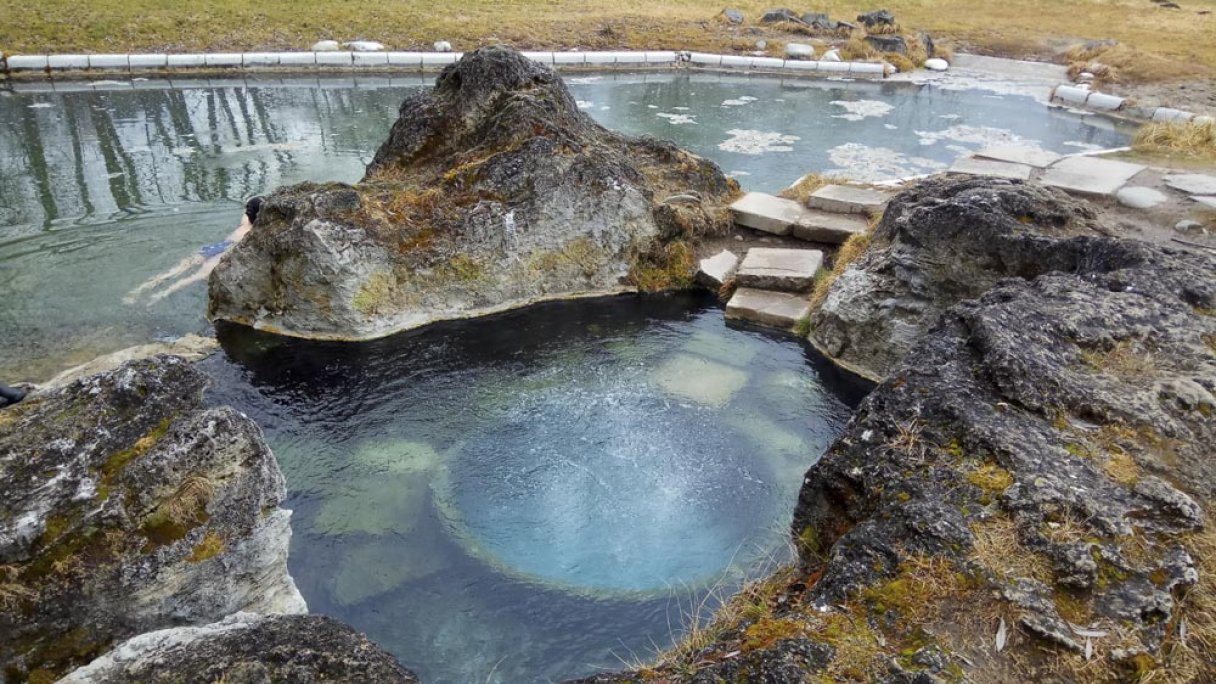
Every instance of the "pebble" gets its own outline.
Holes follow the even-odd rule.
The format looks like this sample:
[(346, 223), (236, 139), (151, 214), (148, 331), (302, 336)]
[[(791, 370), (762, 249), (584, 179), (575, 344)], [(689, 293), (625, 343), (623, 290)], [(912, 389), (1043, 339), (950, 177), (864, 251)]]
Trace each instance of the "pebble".
[(386, 48), (383, 44), (375, 41), (368, 41), (358, 40), (345, 43), (345, 47), (351, 51), (360, 52), (375, 52), (382, 51)]
[(1167, 196), (1159, 191), (1151, 188), (1130, 186), (1120, 189), (1116, 194), (1117, 201), (1124, 206), (1136, 209), (1149, 209), (1167, 201)]
[(1198, 221), (1188, 219), (1184, 219), (1175, 224), (1174, 229), (1177, 231), (1185, 233), (1198, 232), (1203, 230), (1203, 224)]
[(763, 40), (758, 40), (755, 44), (756, 50), (767, 50), (767, 41)]
[(321, 40), (312, 45), (311, 51), (316, 52), (334, 52), (339, 51), (340, 47), (339, 41), (331, 40)]
[(833, 62), (841, 62), (842, 60), (838, 49), (833, 48), (824, 53), (820, 59), (820, 61)]
[(436, 41), (433, 45), (433, 50), (436, 52), (452, 52), (452, 46), (450, 42), (441, 40), (442, 41)]
[(787, 57), (795, 59), (811, 59), (814, 55), (814, 48), (810, 45), (799, 43), (787, 43), (785, 47), (785, 52)]

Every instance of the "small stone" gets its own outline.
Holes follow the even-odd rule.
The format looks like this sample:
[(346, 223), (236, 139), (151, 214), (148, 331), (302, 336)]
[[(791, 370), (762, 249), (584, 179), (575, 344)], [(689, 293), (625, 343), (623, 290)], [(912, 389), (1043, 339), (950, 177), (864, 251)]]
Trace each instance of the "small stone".
[(935, 71), (945, 71), (950, 67), (946, 60), (939, 58), (929, 58), (924, 63), (924, 68)]
[(895, 18), (889, 10), (884, 9), (863, 14), (857, 16), (857, 21), (863, 24), (868, 28), (891, 26), (895, 25)]
[(703, 285), (711, 289), (717, 289), (734, 274), (739, 262), (739, 257), (728, 250), (723, 250), (715, 256), (700, 260), (696, 280)]
[(1121, 189), (1116, 193), (1116, 198), (1121, 205), (1136, 209), (1149, 209), (1167, 201), (1168, 197), (1164, 194), (1152, 188), (1128, 186)]
[(755, 44), (756, 50), (763, 51), (767, 49), (767, 41), (763, 40), (757, 40)]
[(453, 48), (450, 42), (442, 40), (436, 41), (433, 45), (433, 50), (436, 52), (451, 52)]
[(738, 9), (728, 8), (727, 9), (723, 9), (719, 16), (726, 21), (732, 24), (738, 25), (744, 22), (744, 13)]
[(358, 40), (345, 43), (345, 47), (350, 50), (356, 52), (377, 52), (382, 51), (386, 48), (381, 42)]
[(837, 22), (831, 20), (828, 14), (824, 13), (804, 13), (801, 18), (803, 22), (816, 29), (823, 30), (835, 30), (837, 27)]
[(881, 52), (886, 53), (907, 54), (908, 49), (906, 41), (902, 36), (894, 35), (867, 35), (864, 39), (866, 43)]
[(1095, 79), (1095, 75), (1087, 71), (1079, 73), (1076, 79), (1076, 82), (1081, 83), (1091, 83)]
[(814, 55), (814, 48), (810, 45), (799, 43), (787, 43), (785, 51), (787, 57), (793, 59), (811, 59)]
[(1216, 195), (1216, 176), (1201, 174), (1174, 174), (1163, 177), (1165, 184), (1174, 189), (1193, 195)]
[(1184, 219), (1175, 224), (1174, 229), (1177, 231), (1185, 233), (1199, 232), (1203, 230), (1203, 224), (1198, 221), (1188, 219)]
[(786, 8), (774, 8), (766, 11), (762, 16), (760, 20), (761, 23), (772, 23), (791, 22), (801, 24), (803, 23), (801, 19), (793, 10)]
[(743, 242), (745, 238), (741, 235), (737, 234), (734, 236), (734, 240), (738, 242)]
[(827, 50), (820, 58), (820, 61), (831, 62), (841, 62), (842, 60), (839, 50), (835, 48)]
[(313, 44), (310, 51), (319, 52), (335, 52), (340, 50), (340, 45), (338, 41), (334, 40), (322, 40)]

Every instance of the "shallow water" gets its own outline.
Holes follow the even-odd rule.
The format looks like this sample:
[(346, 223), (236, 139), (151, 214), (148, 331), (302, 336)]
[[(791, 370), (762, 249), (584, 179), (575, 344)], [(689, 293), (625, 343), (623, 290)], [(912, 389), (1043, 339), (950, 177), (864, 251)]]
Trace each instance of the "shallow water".
[[(222, 240), (236, 225), (243, 199), (285, 183), (307, 180), (356, 181), (392, 122), (403, 95), (431, 81), (418, 77), (238, 80), (176, 80), (174, 89), (154, 82), (82, 84), (18, 84), (17, 90), (0, 90), (0, 291), (0, 324), (7, 341), (0, 349), (0, 379), (43, 379), (63, 367), (121, 347), (207, 329), (203, 285), (198, 283), (155, 303), (145, 297), (128, 306), (121, 300), (131, 289), (206, 245)], [(774, 191), (809, 171), (834, 171), (861, 178), (890, 177), (937, 170), (963, 152), (996, 140), (1018, 138), (1061, 152), (1123, 144), (1128, 137), (1104, 119), (1050, 110), (1028, 97), (890, 83), (801, 80), (666, 72), (641, 75), (574, 76), (567, 80), (585, 110), (610, 128), (671, 139), (718, 162), (747, 188)]]
[(666, 645), (714, 585), (725, 588), (786, 558), (789, 517), (804, 473), (839, 433), (862, 389), (842, 381), (790, 338), (727, 328), (720, 308), (707, 296), (622, 297), (542, 305), (485, 320), (449, 323), (367, 344), (301, 343), (233, 327), (220, 330), (227, 354), (206, 361), (214, 378), (210, 400), (235, 406), (260, 423), (286, 474), (294, 516), (290, 568), (312, 611), (337, 616), (369, 634), (431, 683), (552, 681), (612, 668)]

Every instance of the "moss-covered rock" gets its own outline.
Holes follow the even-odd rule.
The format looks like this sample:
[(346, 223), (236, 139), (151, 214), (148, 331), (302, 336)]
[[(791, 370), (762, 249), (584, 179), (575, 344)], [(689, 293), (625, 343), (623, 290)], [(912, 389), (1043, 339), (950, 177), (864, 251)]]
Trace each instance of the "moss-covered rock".
[(553, 71), (501, 45), (472, 51), (440, 74), (433, 90), (412, 95), (403, 102), (398, 119), (358, 185), (302, 183), (270, 194), (252, 232), (224, 258), (210, 279), (210, 316), (291, 335), (335, 339), (368, 339), (432, 322), (501, 310), (542, 300), (636, 289), (651, 290), (692, 286), (693, 244), (701, 236), (729, 229), (728, 204), (739, 188), (712, 163), (665, 142), (610, 133), (579, 110), (568, 89)]

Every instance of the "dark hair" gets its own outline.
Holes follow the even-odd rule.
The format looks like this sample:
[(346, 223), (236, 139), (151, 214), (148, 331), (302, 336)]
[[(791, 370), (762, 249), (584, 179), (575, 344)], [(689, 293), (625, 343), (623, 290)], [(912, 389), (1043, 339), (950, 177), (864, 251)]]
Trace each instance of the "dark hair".
[(260, 196), (255, 196), (247, 201), (245, 208), (245, 214), (251, 223), (256, 222), (257, 217), (264, 203), (264, 198)]

